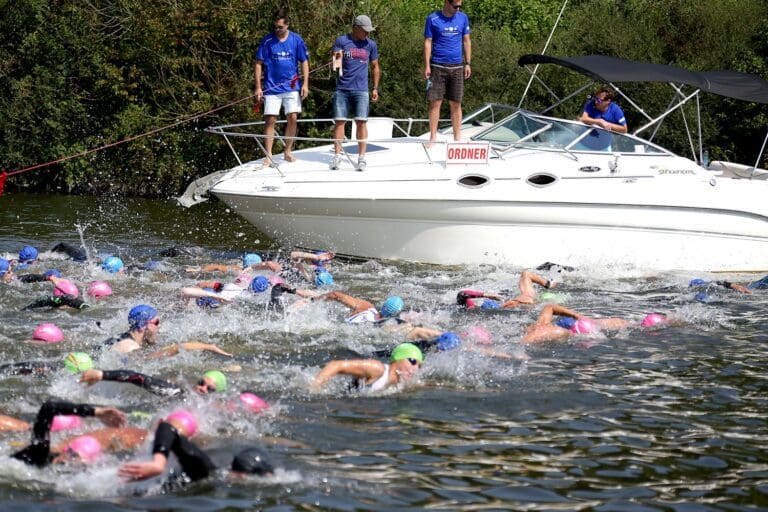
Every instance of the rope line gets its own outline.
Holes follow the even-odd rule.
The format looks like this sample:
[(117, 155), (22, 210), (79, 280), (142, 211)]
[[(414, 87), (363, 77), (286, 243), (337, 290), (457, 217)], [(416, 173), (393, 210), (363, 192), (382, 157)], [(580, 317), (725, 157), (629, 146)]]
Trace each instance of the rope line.
[[(219, 111), (226, 109), (254, 98), (256, 94), (252, 94), (248, 96), (198, 114), (179, 120), (167, 125), (136, 135), (74, 154), (47, 162), (31, 166), (10, 172), (4, 172), (0, 173), (0, 195), (2, 192), (6, 179), (11, 176), (47, 167), (81, 157), (158, 133), (180, 125), (212, 114)], [(299, 77), (296, 75), (290, 79), (275, 85), (271, 88), (265, 90), (265, 92), (290, 82), (292, 89), (296, 87)], [(311, 70), (310, 75), (326, 67), (332, 64), (330, 61)]]

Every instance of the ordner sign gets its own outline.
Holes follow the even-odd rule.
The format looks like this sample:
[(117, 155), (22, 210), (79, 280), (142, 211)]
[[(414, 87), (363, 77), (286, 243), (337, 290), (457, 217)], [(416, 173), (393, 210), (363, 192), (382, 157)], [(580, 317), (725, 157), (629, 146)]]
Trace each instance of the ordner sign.
[(454, 142), (447, 144), (447, 158), (446, 160), (448, 164), (487, 164), (489, 156), (489, 142)]

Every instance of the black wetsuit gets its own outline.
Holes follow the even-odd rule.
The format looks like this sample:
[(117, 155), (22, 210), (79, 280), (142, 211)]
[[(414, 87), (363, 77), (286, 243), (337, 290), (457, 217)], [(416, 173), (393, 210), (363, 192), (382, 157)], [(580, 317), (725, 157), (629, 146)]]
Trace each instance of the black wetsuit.
[(83, 248), (67, 242), (61, 242), (52, 248), (50, 252), (59, 252), (67, 254), (71, 259), (77, 262), (83, 262), (87, 260), (87, 256), (86, 252)]
[(42, 467), (50, 463), (52, 459), (50, 452), (50, 431), (55, 415), (73, 415), (86, 417), (95, 415), (95, 407), (87, 404), (77, 404), (65, 401), (57, 401), (49, 400), (42, 405), (33, 426), (33, 433), (31, 445), (13, 454), (12, 457), (31, 465)]
[(209, 456), (202, 450), (182, 435), (170, 424), (164, 421), (159, 424), (156, 430), (151, 454), (162, 453), (167, 459), (170, 453), (174, 454), (178, 460), (181, 469), (180, 473), (171, 472), (168, 480), (163, 485), (163, 492), (170, 492), (182, 486), (186, 483), (200, 480), (208, 477), (216, 468)]
[(32, 303), (23, 308), (23, 310), (27, 310), (48, 307), (58, 308), (64, 306), (68, 306), (77, 309), (82, 309), (90, 306), (80, 298), (69, 295), (57, 296), (50, 295), (39, 298)]
[(110, 381), (128, 383), (138, 386), (154, 394), (170, 397), (184, 394), (184, 389), (177, 385), (167, 381), (130, 370), (104, 370), (102, 377), (102, 381)]
[(283, 283), (280, 283), (273, 286), (271, 290), (271, 294), (270, 301), (267, 307), (271, 310), (281, 312), (284, 310), (284, 298), (281, 296), (285, 293), (296, 294), (296, 289), (289, 286)]
[(25, 274), (21, 275), (18, 275), (17, 278), (20, 282), (25, 283), (31, 283), (44, 282), (48, 280), (48, 277), (44, 274)]
[(40, 376), (48, 373), (54, 370), (61, 368), (61, 362), (29, 361), (22, 361), (24, 362), (8, 363), (0, 365), (0, 374), (5, 375), (30, 375), (34, 374)]

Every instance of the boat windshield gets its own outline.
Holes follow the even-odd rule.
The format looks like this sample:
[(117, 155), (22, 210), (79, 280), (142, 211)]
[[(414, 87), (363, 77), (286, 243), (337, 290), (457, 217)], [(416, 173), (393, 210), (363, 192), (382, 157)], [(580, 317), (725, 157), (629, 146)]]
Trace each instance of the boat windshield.
[(559, 119), (533, 115), (519, 111), (473, 137), (474, 140), (487, 141), (502, 150), (518, 147), (536, 147), (566, 150), (576, 152), (582, 151), (587, 152), (652, 153), (667, 154), (665, 150), (637, 137), (608, 131), (601, 128), (590, 127), (578, 122), (571, 122)]

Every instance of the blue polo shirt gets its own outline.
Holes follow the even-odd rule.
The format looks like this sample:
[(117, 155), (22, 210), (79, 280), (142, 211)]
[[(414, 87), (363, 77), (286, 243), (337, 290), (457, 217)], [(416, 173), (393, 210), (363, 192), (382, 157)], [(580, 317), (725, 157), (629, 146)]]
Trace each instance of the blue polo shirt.
[(424, 39), (432, 39), (432, 49), (431, 62), (436, 64), (449, 65), (461, 65), (463, 52), (463, 37), (471, 32), (468, 17), (462, 12), (457, 12), (453, 17), (445, 17), (441, 11), (436, 11), (428, 16), (425, 24)]
[(301, 84), (300, 80), (293, 81), (298, 75), (297, 63), (302, 63), (308, 60), (308, 54), (305, 42), (299, 35), (289, 31), (287, 39), (281, 42), (276, 35), (269, 33), (261, 41), (255, 56), (256, 60), (262, 61), (266, 68), (263, 86), (264, 95), (275, 95), (301, 89)]
[(336, 85), (337, 90), (352, 91), (368, 91), (368, 75), (369, 63), (379, 60), (377, 45), (373, 40), (367, 38), (361, 41), (357, 41), (349, 34), (338, 37), (335, 41), (332, 50), (334, 52), (343, 51), (342, 66), (342, 76), (338, 77)]
[(603, 119), (608, 122), (625, 126), (626, 124), (625, 115), (622, 109), (617, 104), (612, 101), (609, 104), (607, 110), (603, 113), (596, 108), (594, 100), (589, 100), (585, 105), (583, 111), (587, 113), (591, 118), (598, 119)]

